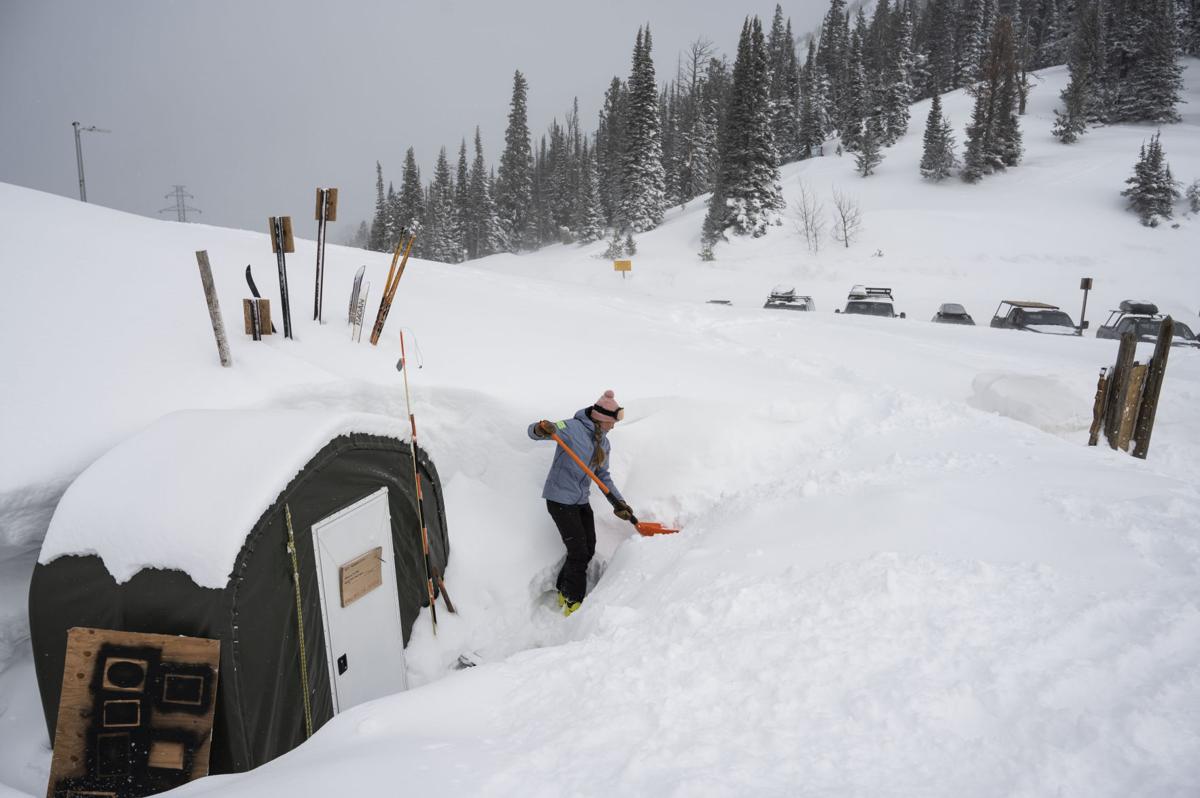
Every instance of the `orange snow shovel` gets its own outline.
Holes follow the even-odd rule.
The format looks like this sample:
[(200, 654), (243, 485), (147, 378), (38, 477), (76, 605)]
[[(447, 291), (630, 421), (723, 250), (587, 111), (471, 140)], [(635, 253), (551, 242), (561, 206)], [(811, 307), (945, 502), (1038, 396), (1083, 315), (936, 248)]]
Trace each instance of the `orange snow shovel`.
[[(615, 508), (618, 503), (618, 499), (614, 498), (609, 489), (588, 467), (584, 462), (556, 433), (552, 433), (552, 437), (556, 442), (592, 480), (600, 489), (604, 495)], [(678, 529), (666, 527), (659, 523), (653, 522), (639, 522), (637, 518), (631, 514), (629, 520), (641, 535), (646, 536), (677, 533)]]

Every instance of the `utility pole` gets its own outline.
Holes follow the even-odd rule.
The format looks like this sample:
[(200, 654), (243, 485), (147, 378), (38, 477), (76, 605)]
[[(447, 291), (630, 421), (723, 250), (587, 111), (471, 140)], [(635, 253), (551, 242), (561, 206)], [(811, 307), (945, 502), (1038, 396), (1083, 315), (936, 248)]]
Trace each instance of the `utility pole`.
[(173, 191), (165, 196), (166, 199), (175, 199), (175, 205), (159, 210), (158, 213), (176, 212), (178, 222), (187, 222), (187, 212), (191, 211), (198, 214), (203, 212), (199, 209), (191, 207), (186, 204), (186, 199), (194, 199), (194, 196), (185, 191), (185, 186), (177, 184), (173, 186)]
[(95, 126), (82, 127), (80, 122), (76, 121), (72, 123), (74, 131), (79, 182), (80, 200), (87, 203), (82, 150), (80, 132), (91, 132), (110, 133), (110, 130), (102, 129)]

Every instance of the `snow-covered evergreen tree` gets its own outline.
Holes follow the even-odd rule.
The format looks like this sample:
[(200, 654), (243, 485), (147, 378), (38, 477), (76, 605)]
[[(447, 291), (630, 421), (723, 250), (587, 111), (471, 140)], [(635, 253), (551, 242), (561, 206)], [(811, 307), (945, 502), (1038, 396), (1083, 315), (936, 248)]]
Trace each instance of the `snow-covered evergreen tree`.
[(769, 70), (766, 48), (760, 20), (756, 17), (744, 23), (734, 67), (729, 106), (720, 137), (717, 181), (702, 231), (702, 240), (709, 244), (724, 238), (726, 231), (757, 237), (766, 233), (769, 225), (780, 223), (780, 211), (784, 205), (779, 180), (778, 161), (771, 128)]
[(470, 185), (469, 169), (465, 139), (464, 137), (460, 143), (455, 179), (453, 234), (454, 244), (457, 254), (457, 263), (468, 257), (467, 252), (466, 231), (470, 209), (469, 189)]
[(649, 26), (638, 31), (633, 55), (631, 72), (628, 84), (628, 97), (624, 114), (625, 148), (622, 164), (622, 174), (620, 218), (623, 226), (636, 233), (653, 229), (662, 221), (665, 205), (665, 178), (662, 160), (662, 146), (657, 85), (652, 57), (652, 41)]
[(872, 116), (867, 121), (859, 138), (859, 146), (856, 156), (856, 168), (863, 177), (870, 176), (878, 165), (883, 160), (882, 147), (883, 133), (879, 116)]
[(480, 129), (476, 127), (474, 141), (474, 157), (470, 172), (469, 196), (465, 236), (469, 258), (479, 258), (503, 250), (503, 233), (492, 197), (492, 183), (484, 159)]
[(374, 251), (384, 251), (386, 246), (387, 209), (381, 165), (377, 160), (376, 167), (376, 198), (375, 211), (370, 229), (368, 248)]
[(863, 49), (867, 33), (865, 16), (860, 7), (856, 17), (856, 23), (854, 31), (851, 35), (844, 94), (842, 104), (838, 112), (842, 145), (847, 150), (854, 151), (858, 149), (865, 122), (872, 110), (872, 98), (863, 61)]
[(600, 240), (605, 236), (605, 221), (600, 198), (599, 178), (592, 152), (584, 140), (581, 155), (581, 176), (578, 189), (579, 195), (576, 204), (576, 216), (573, 225), (578, 241), (585, 244)]
[(841, 128), (843, 123), (841, 111), (844, 107), (848, 66), (850, 58), (850, 39), (845, 0), (832, 0), (823, 21), (816, 57), (819, 74), (817, 80), (825, 105), (821, 114), (827, 121), (829, 132)]
[(923, 153), (919, 169), (923, 177), (937, 182), (949, 177), (958, 165), (953, 132), (948, 119), (944, 115), (939, 95), (935, 94), (932, 99), (930, 110), (926, 123), (923, 141)]
[(789, 162), (798, 158), (799, 124), (798, 113), (799, 71), (790, 19), (785, 23), (781, 6), (777, 4), (767, 42), (768, 57), (771, 73), (770, 94), (772, 105), (772, 129), (781, 163)]
[(445, 148), (441, 147), (435, 168), (434, 177), (427, 192), (421, 231), (418, 241), (424, 243), (421, 252), (422, 257), (445, 263), (454, 263), (458, 261), (454, 215), (454, 188)]
[(975, 89), (976, 99), (971, 122), (967, 130), (966, 153), (964, 160), (963, 179), (974, 183), (984, 175), (1018, 164), (1021, 156), (1022, 148), (1017, 109), (1019, 76), (1015, 57), (1012, 27), (1008, 17), (1001, 17), (995, 24), (980, 80)]
[(389, 181), (385, 202), (384, 251), (393, 252), (398, 243), (402, 234), (406, 231), (401, 222), (402, 214), (400, 204), (400, 194), (394, 190), (393, 184)]
[(606, 92), (595, 137), (595, 156), (600, 185), (602, 206), (609, 224), (615, 227), (620, 226), (621, 186), (625, 141), (624, 109), (626, 102), (626, 90), (619, 78), (614, 77)]
[(391, 246), (399, 242), (401, 234), (405, 232), (409, 235), (417, 235), (417, 240), (414, 244), (414, 253), (426, 251), (429, 242), (425, 242), (422, 227), (425, 199), (419, 168), (416, 163), (414, 149), (410, 146), (406, 152), (405, 163), (402, 178), (401, 188), (397, 195), (395, 225), (395, 240)]
[(1174, 202), (1179, 197), (1178, 184), (1172, 176), (1161, 146), (1157, 132), (1147, 144), (1143, 143), (1133, 175), (1125, 182), (1130, 186), (1121, 193), (1129, 199), (1129, 207), (1136, 212), (1143, 225), (1154, 227), (1158, 225), (1159, 221), (1172, 218)]
[(514, 73), (512, 94), (505, 137), (505, 147), (502, 154), (496, 179), (495, 200), (496, 211), (503, 231), (503, 241), (499, 243), (511, 253), (533, 248), (536, 244), (536, 233), (533, 216), (533, 159), (527, 117), (527, 100), (528, 84), (519, 70)]
[(957, 87), (955, 65), (955, 28), (954, 24), (955, 6), (953, 0), (930, 0), (928, 8), (928, 35), (925, 50), (928, 74), (928, 82), (924, 88), (924, 94), (929, 95)]
[(894, 27), (881, 55), (884, 62), (880, 79), (880, 110), (883, 137), (882, 144), (887, 147), (894, 143), (907, 131), (909, 120), (909, 105), (912, 101), (913, 91), (911, 76), (913, 61), (911, 27), (907, 15), (898, 8), (894, 20)]
[(800, 102), (798, 140), (798, 157), (803, 158), (813, 157), (819, 153), (825, 137), (824, 132), (825, 126), (821, 111), (823, 104), (820, 89), (820, 80), (815, 61), (815, 44), (810, 40), (804, 67), (801, 72)]
[(1055, 110), (1055, 122), (1052, 133), (1065, 144), (1073, 143), (1085, 132), (1088, 124), (1103, 118), (1101, 109), (1104, 56), (1101, 35), (1098, 0), (1078, 0), (1076, 29), (1070, 40), (1069, 83), (1060, 95), (1063, 103), (1063, 111)]

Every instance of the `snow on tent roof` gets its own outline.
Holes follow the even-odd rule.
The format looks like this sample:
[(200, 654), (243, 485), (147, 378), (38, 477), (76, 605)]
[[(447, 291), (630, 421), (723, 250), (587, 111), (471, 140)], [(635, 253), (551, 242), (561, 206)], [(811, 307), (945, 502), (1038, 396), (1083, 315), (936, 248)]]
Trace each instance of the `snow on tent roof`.
[(146, 568), (175, 569), (185, 572), (199, 587), (224, 588), (248, 533), (264, 512), (317, 452), (337, 436), (359, 433), (409, 440), (408, 427), (399, 420), (377, 415), (321, 411), (197, 410), (171, 413), (101, 456), (72, 483), (57, 506), (38, 558), (43, 565), (65, 555), (96, 555), (119, 584)]

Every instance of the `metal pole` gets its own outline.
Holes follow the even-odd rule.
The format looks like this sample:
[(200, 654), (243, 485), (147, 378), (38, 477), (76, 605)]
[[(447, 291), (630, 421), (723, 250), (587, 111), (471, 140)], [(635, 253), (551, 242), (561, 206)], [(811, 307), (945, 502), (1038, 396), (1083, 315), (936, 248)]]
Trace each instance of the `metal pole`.
[(1083, 291), (1083, 303), (1081, 311), (1079, 330), (1081, 335), (1086, 328), (1087, 330), (1087, 324), (1085, 319), (1088, 294), (1093, 285), (1093, 281), (1090, 277), (1081, 279), (1080, 287)]
[(86, 193), (80, 131), (80, 123), (76, 121), (72, 123), (74, 130), (75, 143), (77, 158), (77, 163), (79, 184), (80, 200), (86, 203)]

